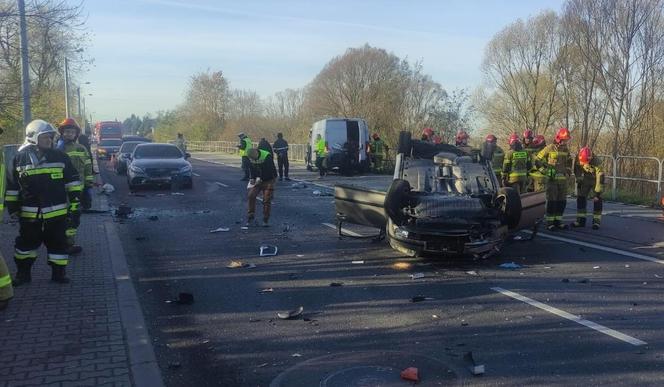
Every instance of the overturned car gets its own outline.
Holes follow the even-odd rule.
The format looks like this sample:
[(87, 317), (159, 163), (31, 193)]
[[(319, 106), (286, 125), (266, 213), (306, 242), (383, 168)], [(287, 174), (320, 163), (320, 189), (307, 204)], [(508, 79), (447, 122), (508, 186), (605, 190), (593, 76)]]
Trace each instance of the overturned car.
[(465, 150), (446, 144), (435, 144), (412, 140), (409, 132), (401, 132), (393, 180), (386, 192), (378, 191), (350, 185), (336, 185), (335, 190), (335, 202), (339, 229), (341, 234), (341, 224), (345, 222), (375, 227), (381, 230), (381, 236), (386, 236), (391, 246), (406, 255), (415, 256), (425, 254), (450, 255), (468, 255), (476, 257), (487, 257), (500, 251), (501, 246), (511, 233), (531, 227), (534, 236), (545, 212), (545, 194), (541, 192), (525, 193), (521, 195), (512, 188), (500, 186), (490, 163), (491, 157), (484, 152)]

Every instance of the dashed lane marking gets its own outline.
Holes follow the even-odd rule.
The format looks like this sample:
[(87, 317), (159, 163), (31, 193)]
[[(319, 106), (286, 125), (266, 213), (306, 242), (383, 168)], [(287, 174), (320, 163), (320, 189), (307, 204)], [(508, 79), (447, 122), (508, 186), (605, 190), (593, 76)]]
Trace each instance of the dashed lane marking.
[[(363, 235), (359, 234), (347, 229), (342, 227), (341, 229), (343, 233), (355, 237), (364, 237)], [(322, 223), (324, 226), (337, 230), (337, 226), (334, 225), (330, 223)]]
[(583, 319), (580, 317), (567, 312), (532, 299), (511, 291), (498, 287), (494, 287), (490, 289), (543, 310), (587, 327), (627, 343), (637, 346), (645, 345), (648, 343), (591, 321)]
[[(592, 243), (580, 241), (572, 239), (548, 234), (539, 232), (537, 235), (543, 237), (559, 241), (578, 245), (612, 253), (620, 255), (638, 259), (652, 262), (660, 264), (664, 264), (664, 260), (658, 259), (647, 255), (635, 253), (623, 250), (613, 248)], [(526, 230), (522, 230), (524, 232), (532, 234), (532, 231)]]
[(214, 183), (222, 187), (226, 188), (230, 187), (229, 186), (223, 183), (219, 182), (216, 182)]

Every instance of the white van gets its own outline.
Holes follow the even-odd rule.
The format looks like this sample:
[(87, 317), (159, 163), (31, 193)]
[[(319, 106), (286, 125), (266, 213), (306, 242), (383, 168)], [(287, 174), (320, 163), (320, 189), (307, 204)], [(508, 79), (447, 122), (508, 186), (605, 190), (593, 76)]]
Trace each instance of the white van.
[(353, 172), (364, 172), (368, 171), (370, 165), (367, 153), (368, 144), (370, 143), (370, 139), (368, 126), (365, 120), (360, 118), (329, 118), (315, 122), (310, 131), (308, 146), (307, 165), (307, 170), (313, 170), (316, 156), (315, 152), (317, 136), (320, 134), (327, 143), (328, 147), (327, 170), (337, 170), (343, 174), (349, 174)]

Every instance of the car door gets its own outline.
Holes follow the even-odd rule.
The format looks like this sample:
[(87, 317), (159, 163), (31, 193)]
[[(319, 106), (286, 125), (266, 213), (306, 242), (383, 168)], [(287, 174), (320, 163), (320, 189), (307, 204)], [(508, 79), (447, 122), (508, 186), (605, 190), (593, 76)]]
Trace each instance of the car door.
[(349, 223), (378, 228), (385, 228), (387, 221), (387, 217), (383, 206), (385, 198), (385, 192), (365, 188), (351, 185), (344, 185), (340, 184), (335, 186), (335, 205), (337, 220)]

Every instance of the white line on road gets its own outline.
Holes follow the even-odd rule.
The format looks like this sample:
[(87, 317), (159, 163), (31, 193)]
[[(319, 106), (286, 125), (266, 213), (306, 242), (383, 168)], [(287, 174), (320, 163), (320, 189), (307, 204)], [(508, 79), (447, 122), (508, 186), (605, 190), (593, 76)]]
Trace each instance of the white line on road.
[(200, 174), (196, 173), (193, 173), (194, 176), (199, 177), (200, 177)]
[(214, 183), (222, 187), (228, 188), (229, 186), (223, 183), (219, 182), (216, 182)]
[[(608, 252), (633, 258), (639, 259), (656, 263), (660, 264), (664, 264), (664, 260), (662, 260), (646, 255), (631, 252), (595, 244), (557, 236), (539, 232), (537, 235), (543, 237), (559, 241), (578, 245), (591, 248)], [(532, 231), (526, 230), (522, 230), (524, 232), (532, 234)]]
[[(359, 234), (347, 229), (342, 227), (342, 229), (341, 227), (342, 232), (354, 237), (363, 237), (363, 235)], [(329, 227), (335, 230), (337, 230), (337, 226), (334, 225), (330, 223), (322, 223), (322, 225)]]
[(587, 327), (620, 340), (636, 346), (645, 345), (648, 343), (614, 330), (572, 314), (521, 295), (517, 293), (498, 287), (490, 288), (495, 291), (543, 310)]

